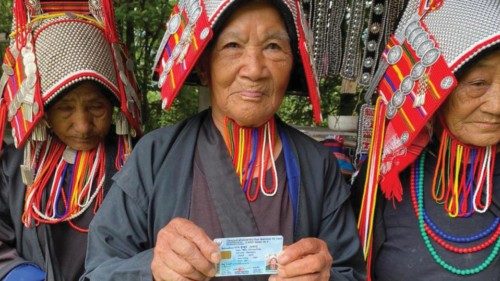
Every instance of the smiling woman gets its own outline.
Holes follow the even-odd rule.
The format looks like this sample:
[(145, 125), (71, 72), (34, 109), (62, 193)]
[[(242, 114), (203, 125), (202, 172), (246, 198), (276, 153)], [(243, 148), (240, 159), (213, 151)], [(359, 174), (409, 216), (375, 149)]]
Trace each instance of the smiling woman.
[(164, 106), (171, 104), (183, 83), (199, 81), (208, 87), (211, 97), (211, 108), (174, 126), (160, 129), (143, 137), (119, 175), (115, 176), (115, 186), (91, 226), (85, 278), (92, 280), (208, 280), (215, 275), (221, 254), (213, 238), (248, 236), (281, 235), (287, 246), (276, 260), (277, 274), (273, 276), (251, 276), (247, 280), (284, 280), (290, 278), (309, 280), (364, 280), (364, 269), (349, 197), (349, 189), (343, 180), (336, 161), (328, 149), (280, 120), (276, 113), (287, 90), (299, 90), (308, 94), (317, 120), (319, 111), (317, 83), (310, 57), (305, 23), (299, 1), (289, 0), (254, 1), (234, 0), (189, 0), (179, 2), (169, 20), (156, 65)]
[(237, 10), (227, 21), (224, 29), (218, 36), (212, 48), (208, 50), (206, 66), (202, 63), (201, 72), (207, 72), (202, 75), (207, 77), (211, 95), (212, 113), (216, 126), (221, 130), (224, 125), (224, 118), (229, 118), (236, 121), (240, 126), (251, 127), (260, 127), (276, 113), (280, 106), (289, 83), (293, 62), (293, 56), (289, 37), (284, 23), (281, 19), (278, 11), (271, 6), (264, 7), (258, 2), (254, 2), (245, 9)]
[(447, 126), (451, 133), (460, 141), (465, 144), (483, 147), (495, 145), (500, 149), (500, 49), (485, 56), (459, 77), (459, 83), (456, 89), (450, 96), (443, 109), (443, 115)]

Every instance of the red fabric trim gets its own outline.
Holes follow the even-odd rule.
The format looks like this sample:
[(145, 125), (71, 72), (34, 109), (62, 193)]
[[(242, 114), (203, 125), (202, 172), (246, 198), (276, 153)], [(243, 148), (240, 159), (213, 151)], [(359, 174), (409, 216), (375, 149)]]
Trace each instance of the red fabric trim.
[(469, 60), (479, 53), (484, 49), (497, 44), (500, 44), (500, 33), (494, 35), (488, 39), (476, 45), (470, 49), (468, 50), (451, 64), (450, 69), (455, 73), (458, 69), (459, 68)]

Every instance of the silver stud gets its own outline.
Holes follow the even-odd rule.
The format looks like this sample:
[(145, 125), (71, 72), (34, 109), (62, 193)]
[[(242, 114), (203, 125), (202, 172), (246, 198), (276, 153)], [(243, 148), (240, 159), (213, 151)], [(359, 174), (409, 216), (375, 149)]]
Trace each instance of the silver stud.
[(412, 90), (414, 86), (414, 82), (411, 77), (412, 76), (406, 76), (402, 81), (400, 86), (400, 90), (402, 94), (406, 95), (410, 93)]
[(208, 37), (210, 30), (208, 27), (206, 27), (201, 31), (200, 35), (200, 39), (204, 40), (205, 39)]
[(428, 67), (434, 64), (438, 59), (440, 55), (440, 51), (438, 49), (434, 48), (426, 52), (422, 58), (422, 63), (424, 67)]
[(443, 78), (440, 84), (441, 88), (445, 90), (450, 89), (453, 84), (454, 80), (452, 76), (447, 76)]
[(390, 102), (387, 107), (386, 114), (386, 118), (390, 120), (394, 118), (397, 112), (397, 107), (396, 109), (393, 105), (392, 106)]
[(178, 14), (174, 14), (167, 23), (166, 27), (169, 34), (175, 34), (177, 31), (180, 25), (181, 21), (181, 16)]
[(434, 48), (434, 44), (430, 39), (425, 41), (416, 48), (417, 57), (422, 58), (425, 53), (429, 50), (433, 48)]
[(399, 45), (395, 45), (388, 51), (387, 56), (387, 61), (390, 65), (394, 65), (395, 64), (401, 59), (403, 52), (403, 50), (401, 46)]
[(405, 100), (405, 96), (399, 91), (396, 91), (393, 96), (391, 100), (391, 104), (396, 108), (400, 108), (403, 104)]
[(422, 77), (425, 72), (425, 68), (421, 62), (417, 62), (412, 68), (410, 74), (410, 76), (413, 81), (417, 81), (418, 80)]
[(418, 28), (419, 26), (418, 20), (417, 22), (416, 20), (414, 21), (409, 22), (405, 29), (405, 38), (408, 38), (410, 36), (411, 32)]

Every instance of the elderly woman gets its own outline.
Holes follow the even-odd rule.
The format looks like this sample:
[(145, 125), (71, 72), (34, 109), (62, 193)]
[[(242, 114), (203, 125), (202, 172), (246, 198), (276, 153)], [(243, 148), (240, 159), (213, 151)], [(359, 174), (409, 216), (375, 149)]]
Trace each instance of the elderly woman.
[[(292, 76), (312, 72), (306, 51), (299, 3), (292, 1), (191, 1), (178, 3), (167, 25), (167, 36), (162, 44), (158, 67), (163, 96), (168, 104), (195, 64), (201, 83), (207, 85), (211, 94), (211, 109), (172, 127), (162, 128), (147, 135), (137, 145), (125, 166), (114, 178), (114, 186), (91, 226), (84, 279), (96, 280), (208, 280), (216, 274), (216, 264), (222, 259), (214, 238), (251, 236), (282, 235), (286, 246), (277, 259), (279, 270), (270, 280), (285, 280), (299, 278), (310, 280), (364, 280), (364, 267), (352, 209), (348, 200), (349, 191), (340, 174), (336, 161), (326, 148), (279, 120), (275, 115), (287, 89), (306, 81), (315, 95), (314, 76)], [(268, 280), (270, 275), (224, 278), (219, 280)]]
[[(395, 34), (391, 39), (384, 56), (385, 66), (381, 80), (377, 81), (380, 96), (377, 106), (374, 133), (360, 213), (359, 229), (367, 260), (370, 280), (498, 280), (500, 273), (499, 247), (500, 219), (500, 168), (498, 155), (500, 144), (500, 4), (497, 0), (465, 1), (446, 0), (433, 2), (412, 0), (408, 4), (407, 9)], [(356, 190), (362, 191), (362, 186), (355, 186)], [(380, 198), (382, 194), (392, 202)]]
[[(139, 102), (132, 83), (133, 74), (124, 68), (126, 58), (118, 42), (110, 38), (116, 38), (114, 26), (110, 26), (113, 18), (101, 19), (101, 14), (112, 15), (111, 2), (98, 2), (99, 7), (91, 8), (95, 1), (66, 2), (36, 1), (14, 1), (14, 39), (5, 54), (0, 89), (3, 94), (0, 107), (0, 119), (3, 129), (5, 122), (10, 121), (14, 143), (5, 147), (0, 159), (0, 280), (77, 280), (83, 273), (88, 226), (111, 185), (110, 177), (122, 166), (124, 159), (131, 151), (131, 137), (139, 127)], [(119, 107), (115, 113), (116, 133), (112, 129), (114, 106)]]

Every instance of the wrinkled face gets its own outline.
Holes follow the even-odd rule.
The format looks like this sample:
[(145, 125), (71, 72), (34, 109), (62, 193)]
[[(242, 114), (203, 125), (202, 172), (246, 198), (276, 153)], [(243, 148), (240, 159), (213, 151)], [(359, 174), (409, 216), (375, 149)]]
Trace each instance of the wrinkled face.
[(262, 1), (246, 3), (235, 11), (228, 20), (217, 38), (209, 55), (208, 67), (208, 85), (211, 91), (212, 113), (216, 123), (221, 123), (225, 116), (235, 120), (240, 126), (255, 127), (260, 126), (270, 119), (279, 108), (288, 85), (293, 63), (293, 59), (290, 41), (284, 22), (279, 13), (272, 5)]
[(93, 82), (83, 82), (65, 94), (48, 109), (47, 114), (47, 120), (53, 131), (61, 141), (70, 147), (76, 150), (89, 150), (97, 147), (100, 142), (104, 139), (108, 132), (111, 124), (113, 110), (111, 103), (102, 91), (100, 87)]
[(500, 49), (483, 58), (476, 63), (459, 79), (459, 83), (457, 87), (447, 100), (443, 109), (443, 113), (445, 121), (452, 134), (458, 138), (461, 142), (472, 145), (479, 146), (500, 145)]

